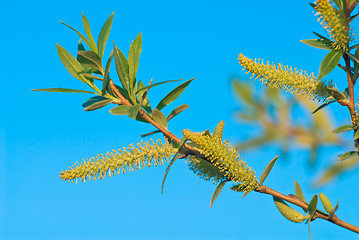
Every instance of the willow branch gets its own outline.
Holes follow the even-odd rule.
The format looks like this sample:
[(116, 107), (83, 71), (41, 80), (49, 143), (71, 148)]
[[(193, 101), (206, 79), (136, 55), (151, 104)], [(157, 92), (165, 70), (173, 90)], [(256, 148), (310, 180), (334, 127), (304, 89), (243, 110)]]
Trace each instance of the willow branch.
[[(169, 131), (161, 126), (157, 123), (141, 108), (138, 113), (141, 117), (151, 124), (164, 134), (165, 136), (179, 144), (181, 141), (179, 138)], [(112, 80), (110, 80), (110, 84), (111, 88), (116, 95), (122, 100), (121, 104), (129, 106), (132, 106), (132, 104), (124, 97), (122, 95), (118, 90)], [(198, 153), (198, 151), (192, 147), (187, 144), (185, 144), (186, 148), (188, 149), (188, 153), (186, 154), (197, 155)]]
[[(308, 204), (300, 200), (296, 197), (293, 195), (287, 196), (263, 185), (254, 190), (257, 192), (267, 194), (281, 199), (291, 203), (304, 209), (304, 210), (308, 211)], [(347, 229), (356, 233), (359, 233), (359, 227), (353, 225), (341, 220), (335, 214), (332, 219), (329, 219), (329, 216), (320, 212), (317, 209), (314, 215), (314, 219), (316, 218), (320, 218)]]

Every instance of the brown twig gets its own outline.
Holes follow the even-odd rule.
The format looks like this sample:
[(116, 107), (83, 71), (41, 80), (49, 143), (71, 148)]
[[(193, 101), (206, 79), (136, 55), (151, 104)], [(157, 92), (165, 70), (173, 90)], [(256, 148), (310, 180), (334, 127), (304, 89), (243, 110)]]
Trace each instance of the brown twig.
[[(300, 200), (296, 197), (293, 195), (287, 196), (263, 185), (254, 190), (257, 192), (267, 194), (281, 199), (291, 203), (302, 208), (307, 211), (308, 211), (308, 204)], [(347, 229), (356, 233), (359, 233), (359, 227), (350, 224), (339, 219), (336, 215), (331, 219), (329, 219), (328, 215), (316, 211), (314, 215), (315, 218), (320, 218), (324, 220), (328, 221), (342, 227)]]

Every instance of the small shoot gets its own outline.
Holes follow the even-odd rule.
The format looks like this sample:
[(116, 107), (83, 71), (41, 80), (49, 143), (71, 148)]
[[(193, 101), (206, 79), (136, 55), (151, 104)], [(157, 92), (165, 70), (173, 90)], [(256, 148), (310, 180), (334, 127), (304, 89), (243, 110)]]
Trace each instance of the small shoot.
[(263, 172), (260, 178), (260, 180), (259, 184), (262, 185), (264, 181), (267, 177), (275, 163), (279, 156), (277, 156), (273, 159), (272, 159)]

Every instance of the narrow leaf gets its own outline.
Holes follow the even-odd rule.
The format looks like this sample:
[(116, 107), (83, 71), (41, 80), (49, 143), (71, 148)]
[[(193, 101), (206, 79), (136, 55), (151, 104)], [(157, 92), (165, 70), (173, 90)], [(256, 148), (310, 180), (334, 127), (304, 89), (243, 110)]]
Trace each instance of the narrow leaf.
[(340, 60), (343, 55), (343, 52), (341, 51), (336, 50), (332, 50), (325, 56), (320, 66), (318, 80), (321, 79), (327, 75), (336, 67)]
[(359, 137), (359, 131), (357, 130), (354, 135), (354, 140), (357, 140)]
[(128, 63), (126, 58), (120, 50), (114, 45), (115, 52), (114, 50), (115, 61), (117, 73), (120, 80), (124, 89), (128, 91), (127, 92), (129, 91), (129, 68)]
[(342, 161), (347, 160), (351, 158), (355, 158), (355, 159), (359, 160), (359, 156), (357, 151), (351, 151), (347, 152), (338, 156), (340, 157), (336, 160), (338, 161)]
[(90, 44), (86, 37), (79, 32), (75, 29), (61, 21), (60, 22), (71, 29), (76, 32), (85, 43), (89, 46), (90, 46)]
[(85, 70), (84, 69), (81, 65), (76, 59), (75, 57), (74, 57), (66, 50), (61, 46), (57, 44), (56, 45), (58, 54), (63, 64), (72, 76), (81, 81), (85, 83), (88, 83), (88, 81), (84, 76), (79, 73), (81, 73)]
[(161, 111), (156, 108), (152, 111), (152, 114), (153, 120), (157, 123), (162, 127), (166, 129), (167, 129), (167, 121), (165, 116)]
[(313, 32), (315, 35), (321, 39), (327, 40), (329, 41), (331, 40), (315, 32)]
[(140, 135), (141, 137), (145, 137), (158, 133), (162, 132), (158, 130), (154, 130), (156, 131), (148, 132), (150, 133)]
[(103, 76), (104, 74), (104, 70), (102, 64), (101, 59), (98, 55), (98, 54), (92, 51), (79, 51), (77, 54), (77, 60), (83, 65), (91, 69), (94, 69), (100, 71)]
[(275, 163), (279, 156), (277, 156), (273, 159), (272, 159), (263, 172), (260, 178), (260, 185), (262, 185), (264, 181), (267, 177)]
[(138, 69), (139, 59), (141, 53), (142, 47), (142, 34), (140, 33), (132, 43), (130, 47), (128, 58), (129, 76), (129, 86), (131, 90), (129, 91), (131, 92), (133, 87), (135, 86), (137, 69)]
[(110, 80), (110, 70), (112, 59), (113, 59), (114, 51), (111, 51), (111, 53), (106, 65), (106, 68), (104, 76), (104, 80), (102, 88), (102, 92), (103, 96), (105, 94), (107, 89), (108, 89), (108, 87)]
[(108, 39), (112, 25), (113, 17), (115, 12), (113, 12), (107, 20), (103, 26), (98, 37), (97, 43), (98, 49), (98, 54), (102, 60), (105, 49), (106, 43)]
[(170, 169), (179, 156), (180, 151), (184, 145), (187, 140), (185, 137), (182, 137), (181, 142), (180, 140), (178, 151), (174, 156), (170, 162), (165, 172), (162, 183), (161, 188), (161, 192), (163, 195), (163, 190), (165, 181), (168, 173)]
[(294, 180), (295, 190), (295, 194), (298, 199), (306, 203), (307, 203), (301, 188), (299, 184), (295, 181)]
[(82, 14), (82, 18), (84, 29), (88, 37), (89, 41), (89, 46), (92, 51), (96, 53), (98, 53), (98, 50), (95, 42), (92, 35), (89, 23), (87, 19), (84, 14), (83, 12)]
[(121, 106), (117, 106), (109, 111), (111, 112), (109, 113), (116, 115), (128, 115), (130, 110), (131, 106), (123, 105), (119, 105)]
[(95, 94), (95, 92), (80, 90), (71, 89), (63, 88), (46, 88), (44, 89), (32, 89), (32, 91), (36, 91), (53, 92), (60, 92), (77, 93), (88, 93)]
[(321, 105), (315, 110), (311, 113), (313, 114), (326, 107), (330, 104), (336, 102), (336, 100), (332, 100), (332, 101), (327, 102)]
[(171, 82), (180, 81), (184, 80), (183, 79), (180, 79), (176, 80), (169, 80), (160, 82), (146, 86), (141, 88), (136, 91), (136, 94), (138, 94), (138, 93), (147, 89), (149, 89), (159, 85)]
[(334, 209), (331, 210), (328, 217), (330, 221), (332, 218), (333, 220), (334, 215), (337, 210), (339, 206), (338, 203), (339, 205), (339, 198), (337, 202), (337, 203)]
[(223, 181), (217, 185), (217, 186), (212, 196), (210, 204), (210, 208), (211, 208), (214, 202), (215, 201), (222, 190), (224, 186), (227, 181), (228, 180), (225, 180)]
[(163, 98), (159, 103), (156, 108), (160, 110), (162, 109), (169, 104), (175, 100), (186, 88), (194, 78), (183, 83), (174, 89)]
[(184, 105), (181, 105), (177, 107), (168, 115), (166, 119), (168, 123), (168, 121), (169, 121), (180, 113), (185, 110), (190, 106), (186, 104), (182, 104)]
[(215, 137), (219, 139), (221, 142), (223, 137), (224, 124), (225, 124), (223, 120), (219, 122), (214, 130), (213, 135), (213, 137)]
[(308, 45), (312, 47), (318, 48), (320, 49), (331, 50), (332, 46), (331, 41), (329, 41), (321, 39), (309, 39), (305, 40), (299, 40), (303, 43)]
[(81, 38), (78, 43), (78, 51), (85, 51), (85, 49), (82, 43)]
[(316, 211), (317, 207), (318, 199), (318, 195), (315, 195), (310, 202), (308, 206), (308, 210), (310, 215), (310, 219), (312, 219)]
[(347, 98), (343, 93), (338, 91), (338, 90), (333, 87), (327, 87), (326, 89), (330, 96), (331, 96), (336, 100), (338, 101), (347, 99)]
[(331, 132), (338, 134), (339, 133), (341, 133), (346, 132), (354, 129), (354, 126), (350, 125), (345, 125), (341, 126)]
[(92, 111), (103, 107), (107, 105), (112, 102), (112, 100), (101, 96), (94, 96), (96, 97), (92, 97), (89, 99), (82, 105), (85, 109), (83, 110), (88, 111)]
[(141, 108), (140, 104), (136, 104), (136, 105), (130, 107), (129, 109), (128, 116), (133, 119), (136, 119), (136, 117), (138, 113)]

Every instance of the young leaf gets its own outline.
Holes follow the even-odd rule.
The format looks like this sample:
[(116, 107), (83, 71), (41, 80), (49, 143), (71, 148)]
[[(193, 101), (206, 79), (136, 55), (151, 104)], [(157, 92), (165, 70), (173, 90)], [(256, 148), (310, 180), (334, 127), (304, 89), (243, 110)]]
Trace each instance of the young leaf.
[(317, 112), (323, 108), (327, 107), (329, 104), (336, 102), (336, 100), (332, 100), (332, 101), (327, 102), (321, 105), (315, 110), (311, 113), (313, 114)]
[(323, 206), (327, 213), (329, 213), (333, 210), (333, 206), (329, 199), (322, 193), (320, 193), (319, 196)]
[(340, 157), (336, 160), (338, 161), (342, 161), (347, 160), (351, 158), (354, 158), (359, 160), (359, 156), (357, 151), (351, 151), (347, 152), (338, 156)]
[(331, 40), (315, 32), (313, 32), (315, 35), (321, 39), (327, 40), (329, 41)]
[(161, 111), (156, 108), (152, 111), (152, 114), (153, 120), (157, 123), (162, 127), (166, 129), (167, 129), (167, 121), (165, 116)]
[(103, 107), (107, 105), (112, 102), (112, 100), (101, 96), (94, 96), (96, 97), (92, 97), (89, 99), (82, 105), (85, 109), (83, 110), (88, 111), (92, 111)]
[(337, 202), (337, 203), (334, 209), (332, 209), (329, 213), (329, 217), (328, 215), (329, 220), (332, 220), (334, 216), (334, 215), (337, 210), (339, 206), (338, 203), (339, 205), (339, 198)]
[(298, 199), (306, 203), (307, 203), (301, 188), (299, 184), (295, 181), (294, 180), (295, 190), (295, 194)]
[(66, 50), (61, 46), (57, 44), (56, 45), (58, 54), (63, 64), (72, 76), (81, 81), (85, 83), (88, 83), (88, 80), (81, 74), (80, 73), (84, 71), (84, 69), (78, 61)]
[(98, 54), (101, 59), (102, 59), (105, 49), (106, 43), (108, 39), (112, 25), (113, 17), (115, 12), (113, 12), (107, 20), (103, 26), (98, 37), (97, 43), (98, 49)]
[(130, 107), (129, 109), (128, 116), (133, 119), (136, 119), (136, 117), (138, 113), (141, 108), (141, 105), (140, 104), (136, 104), (136, 105)]
[(348, 98), (343, 94), (344, 93), (338, 91), (338, 90), (333, 87), (327, 87), (326, 89), (330, 96), (332, 96), (335, 100), (339, 101), (340, 100), (344, 100)]
[(355, 127), (351, 125), (345, 125), (341, 126), (331, 132), (338, 134), (339, 133), (341, 133), (346, 132), (354, 129)]
[(135, 86), (137, 69), (138, 69), (139, 59), (141, 53), (142, 47), (142, 34), (140, 33), (132, 43), (130, 47), (128, 58), (129, 76), (129, 86), (130, 92), (132, 92), (132, 88)]
[(180, 113), (185, 110), (190, 106), (186, 104), (182, 104), (184, 105), (181, 105), (177, 107), (168, 115), (166, 119), (168, 123), (168, 121), (169, 121)]
[(126, 58), (120, 50), (114, 45), (115, 52), (114, 50), (115, 61), (117, 73), (120, 80), (124, 89), (128, 91), (127, 92), (129, 91), (129, 69), (128, 62)]
[[(152, 111), (149, 101), (148, 94), (149, 89), (146, 90), (140, 93), (138, 93), (138, 98), (140, 99), (140, 103), (143, 108), (149, 113), (153, 112)], [(138, 88), (142, 88), (145, 87), (144, 83), (141, 81), (139, 81), (138, 84)], [(151, 78), (150, 85), (152, 81), (152, 79)]]
[(77, 93), (87, 93), (96, 94), (95, 92), (80, 90), (71, 89), (63, 88), (46, 88), (44, 89), (32, 89), (32, 91), (36, 91), (53, 92), (60, 92)]
[(227, 181), (228, 180), (225, 180), (223, 181), (217, 185), (217, 186), (212, 196), (210, 204), (210, 208), (211, 208), (214, 202), (215, 201), (222, 190), (224, 186)]
[(108, 89), (108, 87), (110, 80), (110, 70), (111, 64), (113, 57), (114, 51), (111, 51), (111, 53), (106, 65), (106, 68), (104, 76), (104, 80), (102, 88), (102, 92), (103, 96), (105, 94), (107, 89)]
[(340, 60), (343, 55), (343, 52), (341, 51), (336, 50), (332, 50), (325, 56), (320, 66), (318, 80), (321, 79), (327, 75), (336, 67)]
[(260, 180), (259, 184), (262, 185), (265, 179), (266, 179), (272, 168), (279, 156), (277, 156), (273, 159), (272, 159), (263, 172), (260, 178)]
[(169, 80), (160, 82), (146, 86), (139, 89), (135, 92), (137, 94), (142, 91), (152, 88), (159, 85), (171, 82), (180, 81), (184, 80), (182, 79), (178, 79), (180, 80)]
[(117, 106), (109, 111), (111, 112), (109, 113), (116, 115), (128, 115), (130, 110), (131, 106), (123, 105), (119, 105), (121, 106)]
[(156, 131), (148, 132), (150, 133), (140, 135), (141, 137), (145, 137), (158, 133), (162, 132), (158, 130), (154, 130)]
[(329, 41), (321, 39), (308, 39), (306, 40), (300, 40), (301, 42), (310, 46), (313, 47), (321, 49), (330, 50), (332, 46), (331, 41)]
[(354, 135), (354, 140), (357, 140), (359, 137), (359, 131), (357, 130)]
[(310, 215), (310, 219), (312, 219), (316, 211), (317, 207), (318, 199), (318, 195), (315, 195), (310, 202), (308, 206), (308, 210)]
[(91, 69), (94, 69), (100, 71), (103, 76), (104, 74), (104, 70), (102, 64), (101, 59), (98, 55), (98, 54), (92, 51), (79, 51), (77, 54), (77, 60), (83, 65)]
[(161, 188), (161, 192), (163, 195), (163, 190), (165, 181), (168, 173), (170, 169), (179, 156), (180, 151), (181, 151), (184, 146), (184, 145), (187, 140), (185, 137), (182, 137), (182, 138), (179, 144), (178, 151), (174, 156), (168, 166), (165, 172), (162, 183)]
[(78, 43), (78, 51), (85, 51), (85, 49), (81, 41), (81, 38)]
[(83, 12), (82, 15), (82, 19), (84, 28), (89, 40), (89, 46), (92, 51), (96, 53), (98, 53), (98, 50), (95, 42), (92, 35), (89, 23), (87, 19), (84, 14)]
[(183, 83), (174, 89), (163, 98), (159, 103), (156, 108), (160, 110), (164, 108), (166, 106), (172, 102), (181, 94), (194, 78)]
[(90, 44), (86, 37), (79, 32), (75, 29), (61, 21), (60, 22), (71, 29), (76, 32), (85, 43), (89, 46), (90, 46)]
[(222, 140), (223, 134), (224, 124), (225, 124), (223, 120), (219, 122), (216, 127), (213, 133), (213, 137), (215, 137), (219, 139), (221, 142)]

